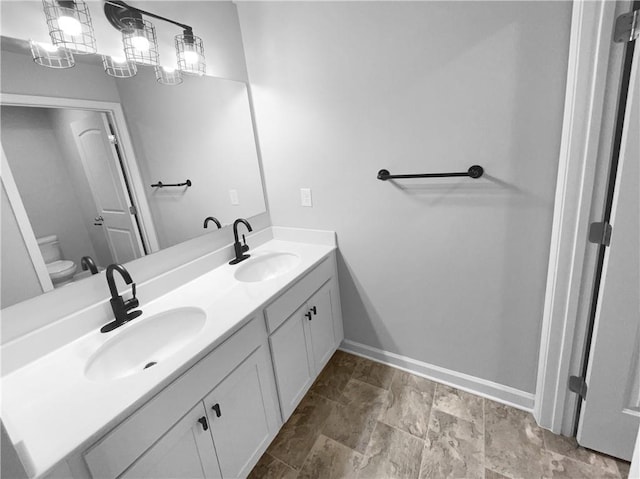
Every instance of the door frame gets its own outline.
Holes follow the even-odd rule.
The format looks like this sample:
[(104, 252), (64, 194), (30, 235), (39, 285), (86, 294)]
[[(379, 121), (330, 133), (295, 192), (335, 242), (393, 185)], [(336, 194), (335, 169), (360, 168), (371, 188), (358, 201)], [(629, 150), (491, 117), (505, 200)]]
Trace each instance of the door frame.
[[(133, 144), (130, 135), (126, 126), (126, 122), (122, 107), (119, 103), (93, 100), (59, 97), (0, 93), (0, 104), (15, 106), (50, 108), (63, 108), (93, 111), (100, 113), (105, 113), (109, 116), (119, 142), (121, 157), (119, 161), (126, 175), (130, 182), (131, 188), (127, 194), (131, 194), (132, 199), (138, 210), (139, 225), (143, 239), (147, 244), (150, 254), (160, 250), (158, 239), (153, 222), (150, 208), (144, 190), (144, 185), (138, 165), (135, 159), (135, 154)], [(11, 198), (12, 205), (16, 202), (22, 203), (19, 196)], [(24, 221), (25, 217), (19, 216), (18, 221)], [(9, 172), (8, 164), (3, 163), (3, 170), (5, 166)], [(26, 218), (28, 229), (32, 227)], [(144, 248), (140, 244), (140, 250), (144, 252)], [(21, 229), (27, 226), (21, 225)]]
[(38, 280), (43, 293), (45, 293), (54, 289), (52, 281), (48, 272), (38, 244), (27, 214), (5, 154), (4, 149), (0, 143), (1, 164), (0, 179), (6, 192), (10, 206), (16, 219), (17, 225), (34, 268), (36, 276)]
[(552, 232), (539, 356), (535, 398), (533, 414), (539, 425), (557, 434), (572, 435), (577, 396), (568, 390), (568, 379), (571, 374), (580, 375), (580, 365), (575, 362), (576, 351), (582, 347), (589, 306), (596, 256), (587, 238), (589, 223), (597, 218), (593, 200), (601, 195), (596, 184), (596, 176), (605, 108), (605, 95), (615, 19), (622, 2), (574, 0), (573, 6), (563, 126), (554, 207)]

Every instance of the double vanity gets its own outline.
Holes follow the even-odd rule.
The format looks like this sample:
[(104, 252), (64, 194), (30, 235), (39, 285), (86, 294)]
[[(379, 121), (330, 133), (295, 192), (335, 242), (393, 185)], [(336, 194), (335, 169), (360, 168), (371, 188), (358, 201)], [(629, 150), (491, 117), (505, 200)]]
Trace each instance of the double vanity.
[(151, 301), (140, 300), (142, 315), (105, 334), (97, 329), (3, 376), (3, 424), (29, 477), (116, 478), (197, 477), (232, 478), (246, 477), (341, 342), (343, 334), (337, 277), (335, 234), (328, 232), (294, 232), (274, 227), (270, 239), (249, 251), (250, 258), (231, 266), (229, 246), (224, 264)]

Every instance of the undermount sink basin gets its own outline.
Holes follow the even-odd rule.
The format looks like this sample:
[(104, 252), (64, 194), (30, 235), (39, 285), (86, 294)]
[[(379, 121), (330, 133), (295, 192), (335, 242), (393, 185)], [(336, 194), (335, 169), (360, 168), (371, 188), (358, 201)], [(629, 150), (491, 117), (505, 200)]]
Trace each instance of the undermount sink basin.
[(151, 367), (176, 353), (196, 337), (205, 324), (206, 320), (206, 315), (204, 311), (198, 308), (185, 307), (166, 311), (141, 320), (135, 320), (123, 330), (119, 332), (99, 348), (90, 358), (85, 369), (85, 374), (89, 379), (99, 381), (116, 379), (132, 375)]
[(238, 281), (245, 282), (258, 282), (273, 279), (286, 273), (298, 265), (300, 261), (299, 256), (292, 253), (270, 252), (257, 255), (249, 259), (238, 267), (235, 273), (235, 277)]

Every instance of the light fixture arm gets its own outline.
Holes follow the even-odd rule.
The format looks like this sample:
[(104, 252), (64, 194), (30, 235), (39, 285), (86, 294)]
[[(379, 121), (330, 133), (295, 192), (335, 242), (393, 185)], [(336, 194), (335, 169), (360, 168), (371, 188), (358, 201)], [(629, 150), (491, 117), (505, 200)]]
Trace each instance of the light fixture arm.
[[(120, 0), (105, 0), (104, 5), (105, 13), (110, 23), (115, 27), (121, 30), (125, 26), (119, 23), (119, 20), (128, 16), (132, 13), (142, 16), (143, 15), (170, 23), (180, 27), (184, 30), (184, 35), (193, 35), (193, 30), (191, 26), (184, 24), (156, 14), (133, 7)], [(118, 14), (116, 9), (123, 10)]]

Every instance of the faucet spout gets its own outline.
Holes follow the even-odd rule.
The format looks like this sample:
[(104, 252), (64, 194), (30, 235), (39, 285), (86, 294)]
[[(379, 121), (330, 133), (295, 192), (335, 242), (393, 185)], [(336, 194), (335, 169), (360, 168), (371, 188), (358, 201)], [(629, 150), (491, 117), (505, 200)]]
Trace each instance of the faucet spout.
[(208, 228), (208, 223), (210, 222), (214, 222), (219, 230), (220, 228), (221, 230), (222, 226), (220, 222), (217, 218), (210, 216), (206, 218), (205, 217), (204, 224), (205, 225), (203, 225), (205, 229)]
[(107, 282), (109, 287), (112, 298), (119, 297), (118, 292), (114, 277), (114, 271), (117, 271), (122, 277), (127, 285), (132, 283), (132, 279), (129, 273), (123, 265), (117, 264), (111, 264), (107, 267), (106, 272)]
[[(131, 311), (139, 306), (139, 301), (136, 297), (136, 285), (133, 281), (129, 273), (124, 266), (117, 264), (110, 264), (107, 268), (106, 273), (107, 281), (111, 296), (110, 302), (114, 315), (115, 319), (101, 328), (101, 332), (108, 332), (141, 315), (143, 311), (139, 310)], [(117, 271), (122, 277), (126, 284), (132, 284), (132, 298), (125, 301), (121, 295), (119, 295), (113, 273)]]
[(228, 263), (233, 265), (245, 260), (251, 256), (249, 254), (245, 254), (249, 249), (243, 234), (243, 244), (240, 243), (238, 233), (238, 227), (241, 223), (245, 225), (249, 232), (253, 232), (251, 225), (247, 220), (242, 218), (238, 218), (233, 222), (234, 244), (235, 258)]
[(89, 256), (83, 256), (81, 259), (81, 266), (83, 271), (87, 271), (88, 270), (90, 271), (92, 275), (98, 274), (98, 268), (94, 260)]

